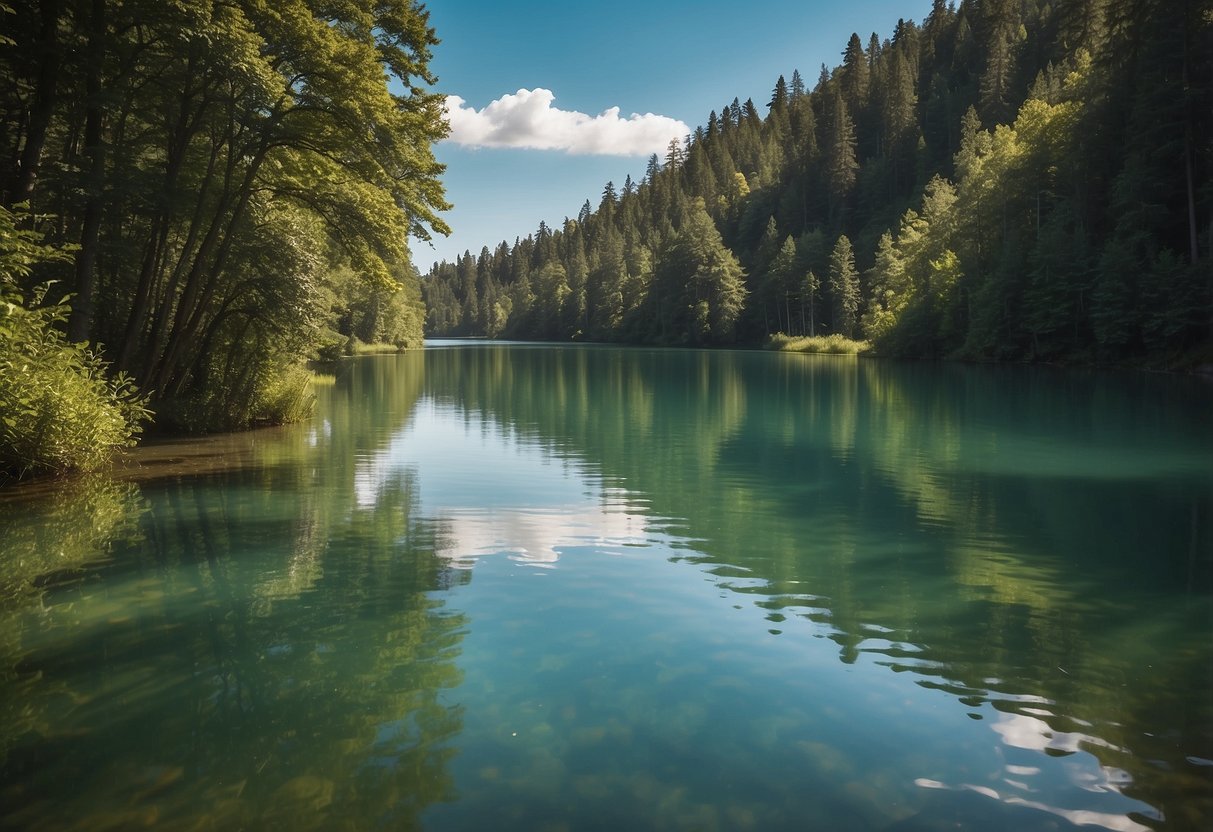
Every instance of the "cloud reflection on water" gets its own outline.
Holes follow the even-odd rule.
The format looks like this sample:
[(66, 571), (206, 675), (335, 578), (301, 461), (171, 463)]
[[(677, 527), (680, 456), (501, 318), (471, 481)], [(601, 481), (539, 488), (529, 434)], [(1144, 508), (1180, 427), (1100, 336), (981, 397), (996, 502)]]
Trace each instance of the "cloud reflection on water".
[[(479, 557), (503, 555), (534, 567), (553, 568), (565, 550), (576, 547), (610, 548), (645, 543), (663, 532), (666, 521), (646, 514), (647, 501), (622, 487), (606, 483), (595, 466), (565, 447), (550, 444), (479, 411), (459, 410), (429, 398), (421, 400), (409, 424), (357, 464), (355, 486), (360, 507), (374, 506), (381, 487), (407, 468), (425, 484), (420, 498), (424, 514), (437, 524), (436, 553), (458, 568), (472, 568)], [(1103, 764), (1089, 749), (1096, 747), (1118, 752), (1117, 746), (1095, 735), (1055, 730), (1042, 717), (1053, 716), (1048, 698), (1032, 694), (1016, 695), (970, 690), (989, 704), (996, 700), (1014, 712), (981, 707), (1003, 747), (1046, 755), (1043, 765), (1021, 765), (1010, 761), (985, 784), (965, 783), (955, 786), (920, 777), (914, 784), (923, 788), (970, 792), (1011, 805), (1045, 812), (1078, 825), (1097, 826), (1117, 832), (1142, 832), (1150, 828), (1134, 820), (1127, 807), (1144, 816), (1159, 817), (1153, 808), (1123, 794), (1132, 781), (1128, 773)], [(906, 659), (925, 648), (880, 623), (862, 623), (864, 652), (899, 655), (903, 667), (935, 677), (947, 676), (947, 665)], [(1107, 807), (1076, 809), (1059, 805), (1071, 791), (1058, 787), (1063, 783), (1087, 793), (1106, 795)], [(468, 481), (492, 481), (498, 472), (502, 488), (468, 492)], [(722, 588), (735, 588), (737, 576), (719, 575)], [(829, 615), (812, 626), (834, 632)], [(766, 581), (749, 588), (767, 595)]]
[[(633, 509), (637, 504), (623, 488), (604, 484), (600, 477), (587, 476), (584, 462), (549, 449), (537, 454), (536, 441), (477, 413), (459, 413), (428, 398), (418, 404), (414, 418), (377, 450), (358, 459), (353, 482), (359, 508), (373, 509), (385, 484), (404, 471), (414, 471), (425, 486), (421, 498), (423, 514), (438, 524), (437, 553), (459, 567), (470, 568), (476, 557), (501, 554), (537, 567), (557, 563), (561, 550), (576, 546), (616, 547), (644, 542), (651, 518)], [(467, 490), (469, 468), (474, 468), (478, 478), (493, 482), (495, 473), (500, 473), (501, 490), (481, 489), (470, 495)]]

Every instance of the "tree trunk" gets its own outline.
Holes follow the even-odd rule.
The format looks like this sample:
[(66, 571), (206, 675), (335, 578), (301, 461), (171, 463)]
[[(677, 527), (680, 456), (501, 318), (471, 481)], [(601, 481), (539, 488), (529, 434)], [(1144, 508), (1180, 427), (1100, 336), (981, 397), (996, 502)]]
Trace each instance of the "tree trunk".
[(183, 272), (196, 243), (203, 224), (207, 192), (210, 188), (220, 145), (216, 141), (213, 145), (206, 173), (201, 184), (185, 241), (181, 246), (181, 254), (170, 276), (161, 301), (153, 318), (145, 352), (141, 378), (150, 378), (163, 348), (172, 311), (172, 307)]
[(1182, 68), (1182, 88), (1186, 99), (1185, 104), (1184, 153), (1190, 253), (1190, 264), (1194, 265), (1199, 261), (1198, 226), (1196, 210), (1193, 157), (1194, 153), (1193, 140), (1193, 128), (1192, 95), (1190, 87), (1190, 43), (1191, 32), (1196, 28), (1192, 20), (1190, 0), (1185, 0), (1184, 7), (1183, 61)]
[(27, 136), (5, 202), (7, 207), (29, 200), (35, 187), (42, 154), (57, 98), (57, 81), (62, 60), (57, 35), (60, 8), (58, 0), (43, 0), (39, 3), (40, 23), (37, 45), (38, 68)]
[[(221, 212), (216, 215), (216, 221), (208, 232), (191, 269), (181, 301), (178, 305), (173, 327), (159, 367), (152, 382), (151, 389), (162, 392), (167, 391), (171, 385), (179, 390), (181, 380), (173, 378), (183, 353), (184, 345), (198, 333), (204, 319), (207, 306), (212, 298), (235, 237), (237, 228), (249, 203), (258, 171), (270, 148), (263, 144), (249, 164), (224, 230), (219, 234)], [(212, 262), (206, 264), (212, 250), (216, 250)]]
[[(180, 106), (175, 124), (169, 134), (161, 198), (163, 202), (152, 217), (148, 248), (129, 315), (118, 366), (121, 370), (132, 371), (136, 352), (144, 345), (142, 337), (152, 306), (153, 289), (158, 282), (165, 254), (165, 249), (173, 217), (173, 207), (176, 200), (176, 185), (191, 141), (210, 102), (207, 91), (202, 89), (202, 98), (196, 110), (191, 113), (191, 105), (196, 91), (187, 84), (180, 97)], [(150, 363), (145, 363), (144, 372), (138, 376), (142, 383), (150, 378)], [(188, 65), (192, 72), (196, 64), (196, 54), (191, 52)], [(161, 306), (172, 303), (171, 292), (161, 300)], [(155, 361), (155, 353), (145, 356), (146, 362)], [(209, 183), (212, 168), (208, 168), (206, 183)], [(201, 193), (197, 200), (201, 205)]]
[(68, 327), (68, 337), (74, 342), (88, 341), (92, 329), (96, 282), (96, 262), (99, 245), (99, 233), (102, 217), (102, 202), (105, 168), (105, 151), (102, 135), (103, 110), (101, 100), (101, 73), (104, 56), (105, 18), (105, 0), (92, 0), (90, 26), (87, 51), (90, 69), (86, 82), (87, 86), (86, 120), (84, 141), (89, 163), (86, 188), (87, 196), (79, 249), (75, 264), (75, 295)]

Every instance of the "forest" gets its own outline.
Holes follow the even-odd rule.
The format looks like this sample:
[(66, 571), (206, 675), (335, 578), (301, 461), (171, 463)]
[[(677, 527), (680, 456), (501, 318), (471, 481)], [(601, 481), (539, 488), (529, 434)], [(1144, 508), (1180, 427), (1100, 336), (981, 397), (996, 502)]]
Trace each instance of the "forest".
[(449, 131), (430, 61), (438, 37), (417, 0), (234, 0), (0, 0), (0, 426), (0, 478), (94, 467), (153, 421), (159, 430), (211, 431), (294, 421), (309, 410), (312, 360), (419, 346), (424, 334), (713, 346), (783, 344), (811, 335), (893, 356), (1191, 367), (1209, 363), (1213, 294), (1213, 0), (936, 0), (923, 23), (899, 20), (889, 38), (852, 36), (833, 70), (823, 65), (812, 86), (798, 70), (777, 79), (766, 104), (731, 99), (691, 134), (650, 159), (640, 182), (606, 183), (596, 207), (588, 199), (574, 219), (417, 274), (408, 242), (448, 233), (442, 167), (431, 150)]
[(889, 38), (850, 36), (839, 64), (808, 83), (798, 70), (776, 80), (769, 102), (729, 100), (690, 135), (650, 158), (642, 181), (607, 182), (596, 207), (588, 201), (558, 229), (541, 222), (535, 234), (434, 265), (423, 279), (427, 334), (692, 345), (759, 345), (774, 335), (864, 338), (879, 354), (910, 357), (1188, 367), (1208, 361), (1213, 292), (1213, 185), (1213, 3), (1203, 0), (936, 0), (922, 24), (900, 19)]
[(428, 64), (437, 38), (422, 4), (406, 0), (330, 3), (319, 0), (173, 0), (3, 0), (0, 14), (0, 363), (0, 477), (89, 467), (113, 448), (131, 443), (153, 410), (157, 427), (179, 430), (227, 429), (297, 419), (309, 404), (307, 361), (372, 348), (397, 349), (421, 344), (424, 311), (407, 241), (450, 232), (439, 213), (448, 208), (431, 146), (448, 132)]

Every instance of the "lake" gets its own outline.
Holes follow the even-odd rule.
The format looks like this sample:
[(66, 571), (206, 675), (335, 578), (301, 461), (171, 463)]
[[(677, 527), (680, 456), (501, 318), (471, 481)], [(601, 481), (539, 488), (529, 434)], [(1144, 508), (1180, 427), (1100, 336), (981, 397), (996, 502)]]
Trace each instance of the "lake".
[(1213, 386), (1191, 379), (1049, 368), (989, 367), (784, 354), (438, 342), (419, 352), (344, 362), (308, 424), (143, 447), (112, 475), (6, 492), (0, 504), (0, 829), (834, 830), (1213, 829)]

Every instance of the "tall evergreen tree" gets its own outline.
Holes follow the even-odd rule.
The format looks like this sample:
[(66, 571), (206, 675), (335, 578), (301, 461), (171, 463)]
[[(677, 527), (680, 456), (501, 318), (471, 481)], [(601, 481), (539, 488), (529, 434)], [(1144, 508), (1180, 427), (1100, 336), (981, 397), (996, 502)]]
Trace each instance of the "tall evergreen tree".
[(869, 68), (868, 61), (858, 34), (853, 32), (843, 53), (843, 61), (839, 80), (841, 93), (849, 109), (854, 112), (858, 112), (867, 105), (869, 86)]
[(789, 93), (790, 99), (794, 102), (802, 98), (807, 94), (804, 82), (800, 74), (798, 69), (793, 71), (791, 80)]
[(783, 75), (779, 75), (771, 97), (768, 107), (772, 114), (780, 112), (786, 112), (789, 101), (789, 96), (788, 87)]
[(829, 195), (831, 225), (839, 223), (845, 210), (847, 201), (854, 186), (859, 165), (856, 156), (856, 144), (855, 129), (842, 94), (835, 93), (832, 104), (830, 118), (830, 133), (826, 173)]
[(829, 286), (832, 303), (832, 322), (834, 331), (848, 337), (853, 337), (859, 303), (859, 286), (852, 244), (846, 236), (842, 235), (838, 239), (831, 254), (829, 266)]
[(725, 246), (702, 200), (696, 199), (691, 204), (681, 229), (659, 257), (654, 276), (654, 291), (657, 295), (657, 324), (659, 334), (665, 339), (696, 344), (729, 343), (745, 300), (744, 273), (736, 258)]
[(1020, 26), (1017, 0), (986, 0), (980, 6), (985, 19), (984, 51), (986, 56), (986, 64), (981, 77), (980, 90), (982, 111), (987, 123), (1003, 123), (1008, 119), (1014, 79)]

